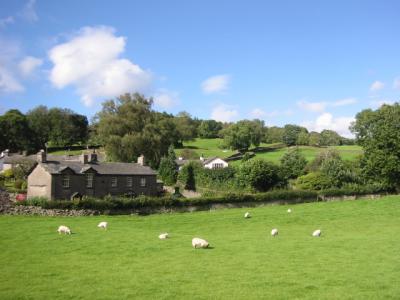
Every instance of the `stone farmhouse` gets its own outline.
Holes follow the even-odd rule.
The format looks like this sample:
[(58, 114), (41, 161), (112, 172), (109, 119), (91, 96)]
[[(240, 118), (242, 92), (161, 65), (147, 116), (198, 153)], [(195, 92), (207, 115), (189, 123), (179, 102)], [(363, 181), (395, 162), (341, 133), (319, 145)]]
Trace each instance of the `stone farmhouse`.
[(79, 198), (85, 195), (102, 198), (107, 195), (127, 195), (131, 196), (142, 195), (156, 196), (162, 189), (162, 183), (157, 181), (156, 172), (149, 167), (145, 165), (145, 161), (143, 156), (138, 158), (138, 163), (116, 163), (98, 162), (96, 153), (86, 154), (82, 154), (78, 160), (48, 160), (45, 152), (43, 150), (38, 153), (37, 158), (38, 163), (28, 177), (28, 198), (38, 196), (42, 196), (52, 200), (57, 199), (68, 199)]

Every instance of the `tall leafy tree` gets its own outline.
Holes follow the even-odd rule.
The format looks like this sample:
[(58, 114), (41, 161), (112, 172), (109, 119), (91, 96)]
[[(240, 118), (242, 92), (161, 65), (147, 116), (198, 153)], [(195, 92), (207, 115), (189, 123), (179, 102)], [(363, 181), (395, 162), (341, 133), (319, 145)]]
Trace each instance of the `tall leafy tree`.
[(246, 150), (252, 145), (259, 146), (262, 138), (263, 138), (263, 122), (259, 120), (255, 120), (251, 121), (247, 120), (243, 120), (231, 125), (227, 128), (222, 131), (224, 139), (224, 144), (232, 149), (237, 150), (241, 149)]
[(192, 118), (190, 114), (186, 112), (181, 112), (176, 115), (176, 117), (172, 120), (174, 120), (176, 127), (177, 130), (179, 134), (179, 145), (183, 145), (183, 142), (192, 140), (196, 137), (197, 131), (197, 127), (196, 123)]
[(32, 135), (26, 116), (18, 110), (8, 110), (4, 115), (0, 116), (0, 130), (2, 137), (0, 142), (3, 149), (8, 148), (11, 152), (20, 151), (31, 151), (34, 145), (32, 143), (30, 139)]
[(162, 157), (159, 168), (159, 174), (164, 183), (168, 185), (172, 185), (176, 183), (178, 173), (177, 171), (178, 167), (176, 161), (176, 157), (174, 149), (172, 145), (171, 145), (168, 150), (168, 155), (163, 157)]
[(297, 141), (300, 134), (301, 133), (303, 132), (308, 133), (307, 129), (303, 127), (296, 125), (291, 124), (287, 124), (286, 126), (285, 124), (282, 140), (287, 146), (292, 146), (297, 144)]
[(320, 145), (323, 146), (336, 146), (341, 144), (341, 140), (342, 140), (341, 136), (336, 132), (332, 130), (323, 130), (320, 134)]
[(219, 133), (222, 128), (222, 123), (214, 120), (203, 120), (199, 126), (198, 129), (198, 136), (201, 138), (215, 138), (219, 137)]
[(280, 160), (281, 166), (281, 172), (283, 176), (287, 179), (296, 178), (304, 174), (304, 170), (307, 164), (307, 161), (305, 157), (300, 152), (297, 148), (291, 149), (284, 154)]
[(103, 108), (97, 115), (98, 122), (97, 129), (98, 134), (105, 147), (108, 158), (113, 161), (122, 161), (129, 162), (134, 161), (142, 154), (145, 156), (152, 167), (157, 167), (161, 159), (168, 151), (168, 147), (179, 139), (179, 134), (173, 119), (170, 115), (158, 113), (152, 110), (153, 99), (146, 99), (143, 95), (137, 93), (133, 94), (124, 94), (114, 100), (110, 100), (103, 103)]
[(391, 188), (400, 190), (400, 136), (399, 132), (400, 126), (400, 106), (398, 102), (393, 105), (384, 105), (376, 110), (367, 109), (362, 111), (356, 115), (356, 121), (351, 125), (351, 130), (356, 136), (356, 142), (363, 147), (364, 151), (363, 174), (373, 181), (381, 182)]

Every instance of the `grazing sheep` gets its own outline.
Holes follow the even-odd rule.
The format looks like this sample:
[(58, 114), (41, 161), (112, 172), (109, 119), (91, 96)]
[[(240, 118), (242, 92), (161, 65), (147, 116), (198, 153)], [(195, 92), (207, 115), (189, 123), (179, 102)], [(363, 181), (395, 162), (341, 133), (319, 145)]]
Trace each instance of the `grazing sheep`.
[(209, 247), (209, 243), (205, 240), (200, 238), (193, 238), (192, 241), (192, 246), (195, 248), (205, 248)]
[(320, 237), (321, 235), (321, 230), (319, 229), (317, 230), (315, 230), (312, 234), (313, 237)]
[(274, 228), (276, 229), (272, 229), (271, 232), (271, 236), (275, 237), (276, 236), (278, 235), (278, 229)]
[(293, 212), (292, 211), (290, 208), (286, 211), (289, 213)]
[(158, 236), (159, 238), (159, 239), (163, 240), (168, 238), (168, 236), (169, 238), (168, 233), (163, 233)]
[(246, 212), (244, 216), (244, 218), (250, 218), (251, 216), (249, 212)]
[(58, 230), (57, 230), (60, 235), (62, 233), (67, 234), (71, 234), (71, 232), (70, 228), (66, 227), (68, 226), (60, 225), (62, 226), (59, 226)]
[(105, 229), (107, 229), (108, 223), (103, 221), (104, 222), (100, 222), (97, 226), (97, 227)]

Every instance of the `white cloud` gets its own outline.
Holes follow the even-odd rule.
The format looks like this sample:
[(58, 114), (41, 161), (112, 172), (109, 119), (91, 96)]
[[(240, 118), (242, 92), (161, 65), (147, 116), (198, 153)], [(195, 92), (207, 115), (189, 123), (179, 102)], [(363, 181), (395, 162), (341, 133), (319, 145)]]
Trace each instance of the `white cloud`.
[(24, 6), (22, 10), (19, 14), (20, 17), (27, 21), (31, 22), (35, 22), (39, 19), (37, 14), (35, 10), (35, 6), (36, 0), (28, 0)]
[(163, 108), (170, 108), (178, 104), (179, 102), (179, 94), (175, 92), (171, 92), (164, 89), (160, 89), (154, 96), (154, 101), (155, 105), (156, 105)]
[(379, 99), (381, 100), (376, 100), (370, 101), (370, 103), (371, 107), (375, 109), (379, 108), (383, 105), (385, 104), (390, 105), (394, 104), (396, 102), (391, 100), (385, 99)]
[(20, 92), (24, 90), (24, 88), (10, 71), (0, 65), (0, 91), (7, 92)]
[(229, 83), (230, 79), (230, 76), (225, 74), (226, 75), (218, 75), (210, 77), (207, 79), (201, 84), (203, 92), (207, 94), (222, 92), (226, 91), (228, 88)]
[(351, 122), (355, 121), (355, 117), (342, 117), (334, 118), (332, 114), (325, 112), (317, 117), (315, 121), (304, 121), (301, 125), (305, 127), (310, 131), (315, 131), (320, 132), (325, 129), (329, 130), (333, 130), (342, 136), (351, 138), (353, 136), (349, 129)]
[(9, 23), (10, 24), (14, 23), (14, 17), (12, 16), (8, 16), (8, 17), (0, 19), (0, 28), (6, 27)]
[(379, 81), (376, 81), (372, 83), (370, 87), (370, 91), (374, 92), (382, 89), (386, 86), (385, 85), (383, 82)]
[(298, 101), (297, 104), (301, 109), (308, 111), (314, 112), (321, 113), (325, 111), (327, 107), (334, 107), (345, 106), (357, 103), (357, 99), (353, 98), (343, 98), (345, 99), (341, 99), (331, 102), (324, 101), (320, 102), (310, 102), (303, 100)]
[(250, 113), (250, 117), (252, 118), (261, 119), (266, 116), (266, 112), (261, 109), (257, 108), (253, 109)]
[(354, 104), (358, 102), (357, 99), (353, 98), (344, 98), (346, 99), (341, 99), (334, 102), (330, 104), (330, 105), (334, 107), (341, 106), (345, 106)]
[(394, 79), (393, 86), (394, 89), (399, 89), (400, 91), (400, 77), (398, 77)]
[(54, 65), (50, 74), (50, 81), (58, 88), (63, 88), (69, 85), (75, 86), (83, 102), (87, 106), (91, 106), (97, 98), (114, 97), (127, 92), (144, 92), (149, 86), (152, 80), (150, 72), (144, 70), (127, 59), (118, 58), (124, 52), (126, 42), (125, 38), (115, 36), (113, 28), (107, 27), (84, 27), (73, 37), (68, 41), (52, 48), (49, 52), (49, 57)]
[(41, 59), (30, 56), (26, 56), (18, 65), (19, 69), (23, 76), (28, 76), (33, 73), (34, 70), (39, 67), (43, 64), (43, 60)]
[(326, 106), (326, 102), (310, 102), (302, 100), (301, 100), (297, 102), (297, 105), (302, 109), (307, 111), (316, 112), (322, 112), (324, 111)]
[(231, 106), (223, 104), (220, 104), (213, 108), (211, 115), (211, 118), (217, 121), (226, 122), (230, 122), (235, 120), (238, 116), (238, 111)]

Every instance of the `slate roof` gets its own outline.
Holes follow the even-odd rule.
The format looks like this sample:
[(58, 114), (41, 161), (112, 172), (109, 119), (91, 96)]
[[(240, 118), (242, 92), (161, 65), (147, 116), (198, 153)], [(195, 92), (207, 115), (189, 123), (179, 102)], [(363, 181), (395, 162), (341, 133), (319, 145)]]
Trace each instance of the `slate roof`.
[(81, 174), (90, 169), (91, 168), (95, 170), (98, 174), (109, 175), (156, 175), (156, 172), (147, 166), (143, 166), (139, 164), (135, 163), (100, 163), (102, 162), (84, 164), (78, 161), (48, 161), (45, 163), (39, 163), (47, 171), (51, 174), (61, 174), (62, 171), (68, 168), (72, 170), (75, 174)]

